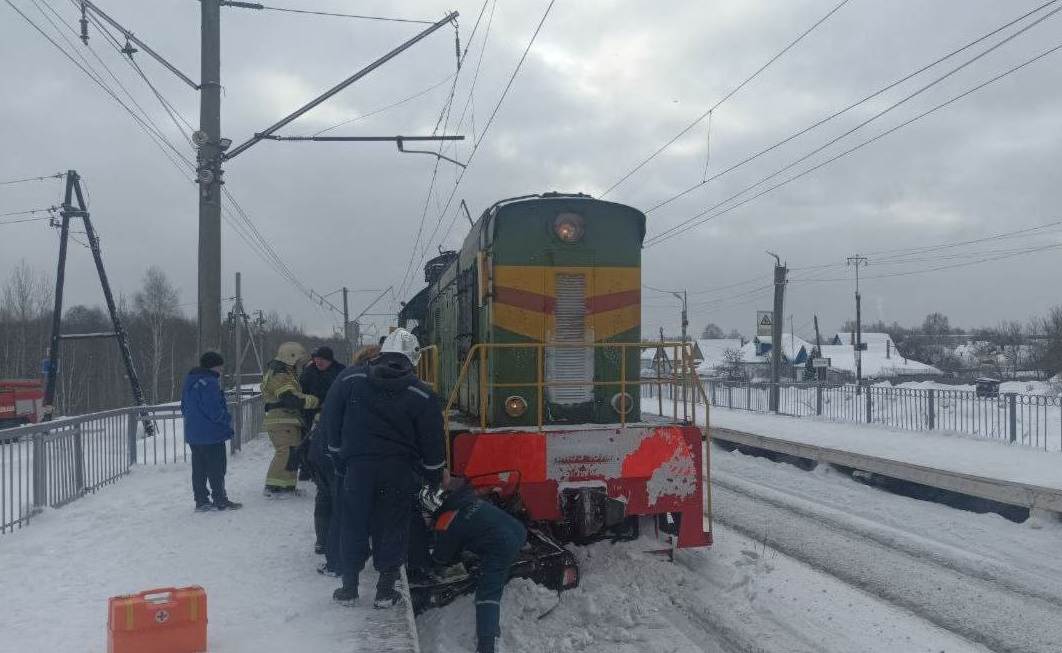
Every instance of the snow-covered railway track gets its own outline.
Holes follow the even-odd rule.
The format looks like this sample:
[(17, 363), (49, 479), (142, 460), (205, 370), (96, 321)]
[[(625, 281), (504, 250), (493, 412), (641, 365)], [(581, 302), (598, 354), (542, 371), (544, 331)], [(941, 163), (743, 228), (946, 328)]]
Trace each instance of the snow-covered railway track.
[(714, 478), (714, 517), (724, 525), (776, 551), (905, 610), (952, 633), (996, 651), (1057, 652), (1062, 638), (1062, 621), (1057, 618), (1062, 601), (1062, 587), (1052, 576), (1042, 577), (997, 568), (988, 559), (907, 533), (887, 528), (808, 499), (789, 496), (769, 486), (716, 471)]

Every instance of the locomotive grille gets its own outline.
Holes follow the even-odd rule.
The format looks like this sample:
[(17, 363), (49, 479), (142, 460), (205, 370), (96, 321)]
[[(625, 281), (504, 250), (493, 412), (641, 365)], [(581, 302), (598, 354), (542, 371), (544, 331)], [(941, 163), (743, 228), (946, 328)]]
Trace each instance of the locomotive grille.
[[(556, 289), (555, 330), (552, 336), (553, 343), (580, 344), (588, 343), (586, 324), (586, 276), (579, 274), (557, 274), (555, 282)], [(547, 382), (573, 382), (594, 379), (594, 353), (592, 347), (567, 348), (563, 347), (546, 347), (546, 368)], [(573, 385), (569, 386), (549, 386), (547, 395), (552, 403), (568, 405), (590, 402), (592, 398), (592, 386)]]

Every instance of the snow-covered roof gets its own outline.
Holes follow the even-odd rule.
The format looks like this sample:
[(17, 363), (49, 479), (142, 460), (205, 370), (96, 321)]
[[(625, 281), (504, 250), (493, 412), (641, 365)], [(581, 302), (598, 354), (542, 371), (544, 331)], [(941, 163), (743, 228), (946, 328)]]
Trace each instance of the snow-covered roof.
[(697, 374), (710, 375), (717, 369), (726, 365), (724, 354), (728, 351), (741, 351), (742, 347), (741, 339), (698, 339), (696, 343), (701, 356), (701, 361), (697, 366)]
[[(868, 348), (862, 355), (862, 373), (864, 377), (884, 378), (898, 376), (927, 375), (942, 375), (941, 370), (928, 364), (904, 358), (893, 349), (889, 358), (883, 349), (879, 351)], [(854, 373), (856, 369), (854, 348), (849, 344), (843, 345), (825, 345), (821, 348), (823, 357), (831, 359), (831, 368)]]
[(742, 346), (742, 341), (738, 339), (727, 339), (696, 339), (697, 348), (701, 354), (700, 358), (705, 364), (718, 365), (723, 363), (723, 353), (728, 350), (739, 350)]

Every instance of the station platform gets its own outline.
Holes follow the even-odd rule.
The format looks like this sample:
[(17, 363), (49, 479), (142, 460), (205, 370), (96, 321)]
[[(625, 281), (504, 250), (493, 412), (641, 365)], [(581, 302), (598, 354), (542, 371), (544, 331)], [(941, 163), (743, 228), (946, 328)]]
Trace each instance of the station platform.
[[(799, 418), (717, 408), (712, 408), (709, 418), (713, 439), (846, 467), (1038, 511), (1062, 513), (1062, 454), (998, 442), (938, 433), (907, 431), (874, 426), (832, 422), (811, 418)], [(703, 423), (703, 413), (697, 420)]]

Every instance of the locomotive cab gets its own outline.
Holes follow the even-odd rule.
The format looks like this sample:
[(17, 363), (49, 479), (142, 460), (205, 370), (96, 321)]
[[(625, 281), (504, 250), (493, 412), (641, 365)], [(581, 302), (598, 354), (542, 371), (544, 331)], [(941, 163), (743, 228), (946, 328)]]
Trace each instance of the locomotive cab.
[(694, 376), (686, 345), (671, 343), (684, 363), (667, 383), (682, 386), (684, 420), (655, 418), (647, 423), (641, 415), (640, 355), (642, 350), (640, 317), (641, 249), (646, 216), (634, 208), (577, 194), (548, 193), (503, 200), (486, 210), (472, 228), (459, 253), (443, 253), (424, 268), (429, 286), (404, 306), (400, 321), (415, 320), (417, 336), (434, 351), (435, 386), (445, 403), (452, 471), (499, 495), (518, 493), (531, 521), (546, 523), (561, 540), (585, 541), (613, 529), (625, 529), (639, 516), (678, 514), (677, 546), (702, 546), (710, 543), (710, 529), (702, 519), (708, 507), (707, 451), (702, 430), (696, 426)]

